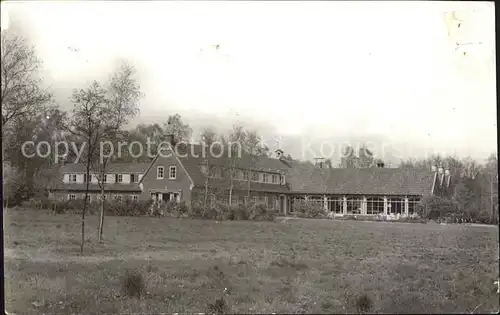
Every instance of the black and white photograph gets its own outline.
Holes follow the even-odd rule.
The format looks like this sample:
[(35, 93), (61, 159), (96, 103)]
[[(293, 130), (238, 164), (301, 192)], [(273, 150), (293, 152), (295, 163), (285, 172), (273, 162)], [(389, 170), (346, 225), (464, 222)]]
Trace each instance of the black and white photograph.
[(495, 22), (495, 2), (435, 1), (60, 1), (1, 1), (1, 94), (3, 238), (3, 307), (5, 314), (393, 314), (496, 314), (500, 311), (498, 163)]

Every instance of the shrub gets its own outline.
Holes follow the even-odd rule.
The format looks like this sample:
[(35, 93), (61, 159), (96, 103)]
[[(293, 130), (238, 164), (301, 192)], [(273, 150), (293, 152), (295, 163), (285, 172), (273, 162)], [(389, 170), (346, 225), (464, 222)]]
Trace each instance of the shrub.
[[(144, 216), (148, 214), (151, 203), (152, 205), (152, 200), (142, 201), (141, 200), (135, 201), (130, 199), (126, 199), (122, 201), (105, 201), (104, 208), (105, 206), (105, 214), (112, 216)], [(97, 209), (99, 209), (100, 204), (97, 202)]]
[(373, 307), (373, 303), (370, 297), (365, 293), (361, 295), (356, 299), (356, 307), (358, 312), (361, 313), (365, 313), (369, 312), (372, 308)]
[(323, 204), (309, 202), (303, 201), (299, 201), (301, 202), (295, 202), (293, 206), (293, 208), (294, 212), (297, 217), (306, 218), (318, 218), (326, 216)]
[(276, 212), (268, 209), (265, 206), (261, 205), (256, 205), (258, 206), (251, 207), (250, 210), (248, 217), (249, 220), (262, 221), (274, 221), (276, 216)]
[(458, 206), (454, 201), (439, 197), (440, 196), (429, 196), (423, 198), (420, 203), (419, 208), (422, 211), (424, 211), (424, 215), (426, 214), (427, 218), (433, 220), (443, 218), (453, 213), (458, 213)]
[(216, 300), (214, 304), (209, 303), (207, 307), (206, 314), (225, 314), (230, 313), (230, 309), (227, 302), (223, 299), (225, 298), (221, 298)]
[(145, 289), (145, 282), (143, 278), (142, 274), (136, 271), (127, 271), (127, 272), (122, 282), (122, 288), (124, 292), (125, 295), (129, 297), (139, 297), (144, 293)]

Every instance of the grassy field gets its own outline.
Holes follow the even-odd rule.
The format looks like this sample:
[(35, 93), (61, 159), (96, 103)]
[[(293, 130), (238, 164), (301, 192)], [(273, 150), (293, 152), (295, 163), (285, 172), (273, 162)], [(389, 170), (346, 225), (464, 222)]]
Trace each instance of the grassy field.
[[(87, 242), (84, 256), (79, 256), (80, 217), (68, 215), (51, 216), (46, 213), (27, 210), (5, 210), (4, 214), (6, 307), (8, 312), (19, 314), (124, 313), (192, 313), (203, 312), (218, 299), (223, 298), (227, 306), (226, 312), (243, 313), (351, 313), (365, 310), (373, 313), (498, 312), (499, 306), (494, 280), (498, 279), (498, 231), (497, 227), (321, 220), (289, 220), (285, 222), (223, 222), (141, 217), (107, 217), (105, 223), (105, 244), (96, 244), (97, 217), (90, 217), (87, 222)], [(138, 298), (127, 296), (123, 281), (131, 271), (139, 272), (144, 279), (146, 292)]]

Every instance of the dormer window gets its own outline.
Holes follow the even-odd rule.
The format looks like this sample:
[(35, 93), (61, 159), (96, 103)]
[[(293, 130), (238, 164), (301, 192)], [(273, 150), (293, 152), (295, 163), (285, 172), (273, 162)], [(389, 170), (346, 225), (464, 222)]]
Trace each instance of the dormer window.
[(123, 175), (121, 174), (116, 174), (115, 177), (115, 182), (118, 183), (122, 183), (123, 179)]
[(272, 176), (272, 182), (273, 184), (277, 184), (279, 183), (279, 179), (278, 175), (274, 174)]
[(285, 175), (280, 175), (280, 183), (281, 185), (285, 185)]
[(169, 169), (169, 179), (176, 179), (176, 166), (170, 166)]
[(138, 181), (138, 174), (132, 174), (134, 173), (130, 174), (130, 182), (135, 183), (139, 182)]
[(157, 169), (157, 179), (163, 179), (164, 177), (164, 167), (162, 166), (158, 166)]
[(262, 173), (262, 181), (263, 183), (267, 183), (268, 181), (268, 174), (266, 173)]
[(77, 179), (77, 175), (75, 174), (69, 174), (69, 182), (72, 183), (76, 183)]

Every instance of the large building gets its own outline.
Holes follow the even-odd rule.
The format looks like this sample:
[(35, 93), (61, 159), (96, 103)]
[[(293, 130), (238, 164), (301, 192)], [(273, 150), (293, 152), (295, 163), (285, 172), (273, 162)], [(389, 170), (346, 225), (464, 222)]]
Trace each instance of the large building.
[[(104, 177), (105, 198), (122, 200), (127, 197), (134, 200), (187, 201), (202, 200), (212, 204), (219, 201), (226, 202), (231, 198), (231, 204), (242, 204), (250, 200), (286, 215), (294, 213), (294, 204), (300, 200), (320, 204), (326, 211), (338, 214), (359, 214), (363, 215), (390, 214), (411, 215), (422, 197), (429, 195), (444, 195), (449, 188), (450, 176), (448, 171), (440, 168), (425, 171), (413, 169), (385, 168), (381, 165), (373, 168), (325, 168), (322, 162), (316, 164), (284, 160), (279, 153), (277, 157), (240, 155), (231, 157), (227, 154), (213, 154), (200, 145), (190, 145), (163, 148), (149, 164), (127, 163), (116, 163), (109, 166)], [(69, 163), (61, 166), (59, 179), (50, 190), (51, 197), (61, 199), (75, 199), (84, 197), (86, 181), (89, 180), (90, 200), (98, 200), (101, 191), (97, 174), (91, 174), (87, 180), (84, 164)]]

